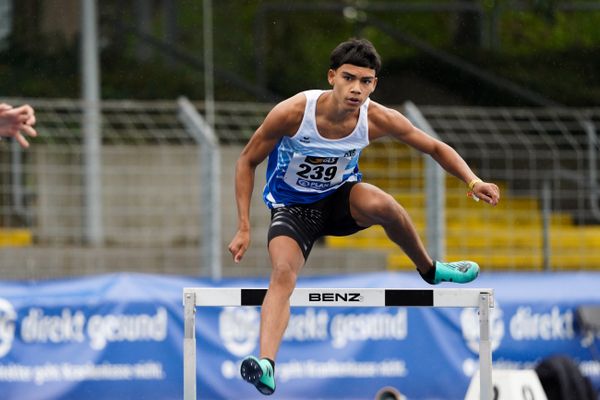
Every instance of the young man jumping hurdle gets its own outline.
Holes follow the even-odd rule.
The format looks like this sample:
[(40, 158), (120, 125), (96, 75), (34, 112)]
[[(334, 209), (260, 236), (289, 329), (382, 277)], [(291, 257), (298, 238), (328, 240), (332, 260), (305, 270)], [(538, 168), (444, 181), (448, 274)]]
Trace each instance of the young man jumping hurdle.
[(240, 262), (250, 244), (250, 203), (256, 167), (268, 157), (267, 174), (263, 197), (271, 212), (271, 223), (268, 235), (268, 248), (272, 269), (269, 287), (262, 306), (260, 329), (260, 354), (258, 358), (250, 356), (244, 359), (241, 365), (242, 378), (255, 386), (262, 393), (268, 395), (275, 391), (275, 359), (290, 316), (289, 299), (296, 285), (296, 281), (316, 239), (326, 235), (345, 236), (374, 225), (381, 225), (389, 238), (407, 254), (424, 280), (432, 285), (442, 282), (468, 283), (478, 276), (479, 266), (473, 261), (443, 262), (432, 259), (425, 249), (407, 212), (393, 197), (375, 186), (362, 182), (358, 166), (359, 153), (373, 140), (390, 136), (434, 158), (445, 170), (465, 182), (473, 195), (495, 206), (500, 197), (497, 185), (480, 180), (455, 150), (415, 127), (398, 111), (385, 107), (369, 99), (377, 84), (377, 77), (381, 64), (380, 57), (371, 43), (363, 39), (352, 39), (338, 45), (331, 54), (327, 77), (332, 90), (311, 90), (300, 93), (276, 105), (269, 113), (246, 145), (236, 164), (235, 186), (238, 211), (238, 230), (228, 247), (235, 262)]

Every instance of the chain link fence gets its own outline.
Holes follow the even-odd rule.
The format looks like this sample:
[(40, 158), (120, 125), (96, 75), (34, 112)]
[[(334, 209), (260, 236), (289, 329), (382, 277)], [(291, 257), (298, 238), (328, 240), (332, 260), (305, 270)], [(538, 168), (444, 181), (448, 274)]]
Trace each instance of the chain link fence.
[[(39, 137), (26, 152), (5, 142), (0, 149), (0, 202), (1, 229), (8, 241), (14, 232), (29, 231), (29, 238), (1, 249), (0, 258), (4, 276), (15, 276), (32, 278), (113, 271), (168, 272), (175, 261), (183, 269), (198, 270), (199, 216), (199, 182), (196, 143), (177, 121), (176, 102), (105, 102), (102, 106), (101, 198), (104, 234), (102, 247), (90, 245), (84, 240), (84, 166), (85, 160), (82, 147), (82, 108), (80, 102), (68, 100), (36, 100), (30, 102), (36, 109)], [(17, 99), (10, 103), (19, 104)]]
[[(600, 216), (599, 209), (600, 187), (597, 158), (600, 149), (596, 129), (600, 121), (600, 109), (559, 109), (531, 108), (527, 109), (440, 107), (426, 106), (419, 109), (427, 124), (439, 137), (457, 150), (482, 179), (498, 183), (503, 197), (497, 208), (476, 202), (466, 196), (466, 186), (453, 177), (446, 176), (445, 209), (445, 231), (447, 259), (475, 259), (486, 269), (600, 269)], [(425, 213), (425, 167), (420, 153), (393, 142), (368, 147), (362, 158), (365, 178), (392, 193), (409, 212), (422, 236), (426, 238), (427, 219)], [(387, 268), (412, 268), (410, 261), (386, 239), (381, 229), (371, 229), (352, 238), (328, 240), (335, 247), (364, 247), (388, 249)]]
[(450, 246), (467, 254), (478, 254), (483, 264), (488, 256), (493, 256), (491, 264), (499, 268), (600, 269), (600, 182), (597, 175), (600, 170), (596, 157), (600, 149), (596, 129), (600, 121), (600, 109), (556, 109), (542, 108), (522, 109), (488, 108), (422, 107), (422, 111), (431, 125), (443, 138), (460, 152), (483, 178), (497, 181), (504, 190), (504, 201), (499, 207), (484, 214), (472, 207), (458, 211), (455, 223), (448, 231), (448, 238), (460, 237), (468, 240), (455, 240)]
[[(253, 230), (252, 245), (243, 263), (233, 264), (225, 249), (236, 228), (234, 164), (244, 144), (261, 122), (272, 105), (251, 103), (216, 103), (215, 128), (221, 147), (221, 180), (212, 183), (202, 177), (199, 145), (179, 120), (177, 101), (107, 101), (102, 103), (102, 218), (104, 237), (102, 246), (92, 246), (84, 240), (84, 161), (81, 132), (82, 108), (78, 101), (55, 99), (3, 99), (12, 104), (31, 103), (36, 109), (40, 136), (26, 152), (7, 140), (0, 142), (0, 270), (5, 278), (38, 279), (49, 277), (125, 271), (195, 275), (207, 274), (202, 262), (203, 228), (202, 193), (209, 185), (220, 191), (222, 220), (223, 276), (266, 275), (270, 270), (266, 247), (269, 214), (261, 199), (265, 162), (258, 170), (251, 214)], [(496, 181), (502, 189), (502, 201), (495, 209), (467, 198), (464, 185), (453, 177), (445, 177), (445, 238), (447, 259), (473, 258), (485, 269), (596, 269), (600, 267), (600, 222), (598, 218), (598, 143), (596, 128), (600, 122), (600, 110), (420, 107), (421, 113), (440, 138), (455, 147), (483, 179)], [(363, 152), (361, 167), (366, 181), (376, 184), (393, 194), (409, 212), (424, 240), (427, 224), (423, 155), (391, 140), (374, 143)], [(375, 227), (348, 238), (329, 238), (317, 244), (305, 268), (306, 274), (412, 268), (406, 257), (387, 240), (381, 229)]]
[[(270, 266), (265, 244), (270, 213), (262, 203), (262, 190), (258, 186), (254, 192), (252, 213), (253, 243), (242, 264), (233, 264), (225, 248), (236, 231), (237, 219), (234, 190), (234, 164), (244, 144), (258, 126), (270, 108), (265, 104), (233, 103), (216, 104), (215, 127), (221, 146), (221, 179), (212, 182), (203, 172), (200, 145), (181, 121), (177, 102), (106, 101), (102, 103), (101, 194), (102, 227), (103, 237), (100, 246), (86, 242), (84, 154), (82, 132), (82, 104), (76, 100), (2, 99), (9, 104), (30, 103), (36, 110), (38, 136), (26, 152), (7, 140), (0, 142), (0, 269), (6, 279), (38, 279), (50, 277), (128, 271), (209, 276), (210, 269), (203, 254), (212, 238), (204, 230), (212, 213), (221, 213), (222, 229), (221, 245), (222, 273), (226, 276), (269, 274)], [(380, 252), (317, 249), (311, 262), (320, 266), (312, 269), (313, 274), (385, 268), (385, 256)], [(215, 210), (207, 209), (202, 193), (212, 189), (220, 191), (221, 204)], [(264, 164), (256, 174), (264, 176)], [(370, 260), (371, 267), (363, 265), (365, 258)]]

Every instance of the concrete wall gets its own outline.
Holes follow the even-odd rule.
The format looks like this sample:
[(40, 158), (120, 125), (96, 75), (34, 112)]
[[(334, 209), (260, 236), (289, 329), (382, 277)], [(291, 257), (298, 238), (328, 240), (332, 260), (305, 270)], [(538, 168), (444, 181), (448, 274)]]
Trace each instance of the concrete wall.
[[(24, 248), (5, 248), (0, 253), (0, 271), (6, 279), (33, 279), (69, 275), (80, 275), (122, 271), (198, 275), (202, 269), (200, 263), (201, 224), (200, 213), (200, 191), (215, 182), (200, 182), (198, 153), (196, 148), (180, 145), (131, 145), (103, 146), (102, 197), (105, 246), (92, 249), (82, 242), (83, 228), (83, 173), (80, 147), (39, 146), (30, 149), (27, 173), (30, 203), (29, 208), (33, 214), (34, 247)], [(251, 209), (252, 241), (246, 256), (240, 264), (234, 264), (226, 247), (237, 230), (237, 214), (234, 183), (235, 163), (241, 151), (241, 146), (222, 146), (221, 193), (223, 275), (228, 276), (269, 275), (270, 267), (266, 246), (270, 214), (262, 199), (266, 163), (261, 164), (257, 169)], [(385, 253), (380, 252), (339, 250), (327, 249), (316, 245), (305, 268), (307, 274), (335, 273), (384, 269)]]

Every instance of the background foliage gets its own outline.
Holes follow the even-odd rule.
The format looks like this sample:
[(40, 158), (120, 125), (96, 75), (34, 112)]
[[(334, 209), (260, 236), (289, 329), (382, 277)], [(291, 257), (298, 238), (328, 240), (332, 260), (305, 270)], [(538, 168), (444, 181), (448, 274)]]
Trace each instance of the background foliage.
[[(389, 102), (399, 102), (435, 88), (449, 97), (443, 101), (469, 104), (528, 105), (520, 99), (479, 82), (415, 48), (399, 42), (377, 28), (362, 22), (361, 16), (377, 19), (439, 51), (455, 56), (484, 70), (522, 85), (560, 103), (571, 106), (591, 106), (600, 104), (600, 6), (595, 10), (566, 11), (564, 6), (573, 3), (541, 0), (518, 2), (496, 0), (470, 1), (484, 9), (484, 18), (479, 20), (465, 13), (449, 12), (402, 12), (390, 10), (355, 13), (356, 18), (340, 12), (295, 9), (299, 3), (309, 8), (325, 4), (321, 1), (243, 1), (222, 0), (213, 2), (214, 24), (215, 68), (257, 85), (257, 64), (263, 63), (266, 74), (266, 89), (280, 98), (308, 88), (325, 87), (329, 53), (336, 44), (352, 36), (364, 36), (374, 42), (384, 60), (381, 83), (389, 86), (382, 96)], [(137, 30), (137, 10), (132, 1), (105, 0), (98, 3), (100, 16), (102, 75), (102, 97), (136, 99), (173, 98), (183, 94), (193, 99), (203, 99), (203, 73), (200, 67), (169, 56), (163, 51), (151, 46), (146, 58), (140, 59), (138, 49), (141, 42)], [(79, 68), (79, 35), (64, 35), (64, 28), (44, 29), (44, 15), (51, 6), (35, 0), (13, 1), (13, 31), (0, 55), (0, 93), (4, 96), (76, 97), (80, 95)], [(203, 45), (202, 28), (202, 0), (181, 0), (176, 2), (177, 41), (169, 47), (201, 62)], [(216, 100), (268, 100), (241, 88), (233, 80), (218, 75), (216, 83)], [(148, 1), (152, 10), (150, 35), (160, 41), (165, 31), (163, 2)], [(415, 76), (424, 83), (408, 89), (402, 79)], [(381, 6), (398, 2), (381, 0), (361, 3)], [(261, 42), (256, 35), (258, 27), (263, 28), (266, 40)], [(265, 58), (259, 61), (256, 49), (264, 45)], [(431, 104), (437, 103), (434, 97), (427, 100)], [(410, 4), (432, 3), (422, 0)], [(337, 1), (326, 4), (349, 4)]]

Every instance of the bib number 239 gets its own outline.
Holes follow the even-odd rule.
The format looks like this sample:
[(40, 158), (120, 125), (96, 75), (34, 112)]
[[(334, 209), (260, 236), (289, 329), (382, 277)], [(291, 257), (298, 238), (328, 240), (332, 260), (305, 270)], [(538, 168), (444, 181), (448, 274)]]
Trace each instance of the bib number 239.
[(314, 167), (308, 164), (303, 163), (298, 166), (301, 170), (297, 172), (297, 175), (302, 178), (307, 179), (330, 181), (333, 180), (337, 171), (337, 166), (332, 166), (326, 167), (319, 165)]
[(286, 183), (298, 188), (302, 188), (313, 191), (316, 190), (326, 190), (340, 183), (342, 179), (343, 172), (349, 160), (345, 158), (332, 157), (295, 156), (288, 167), (284, 179)]

